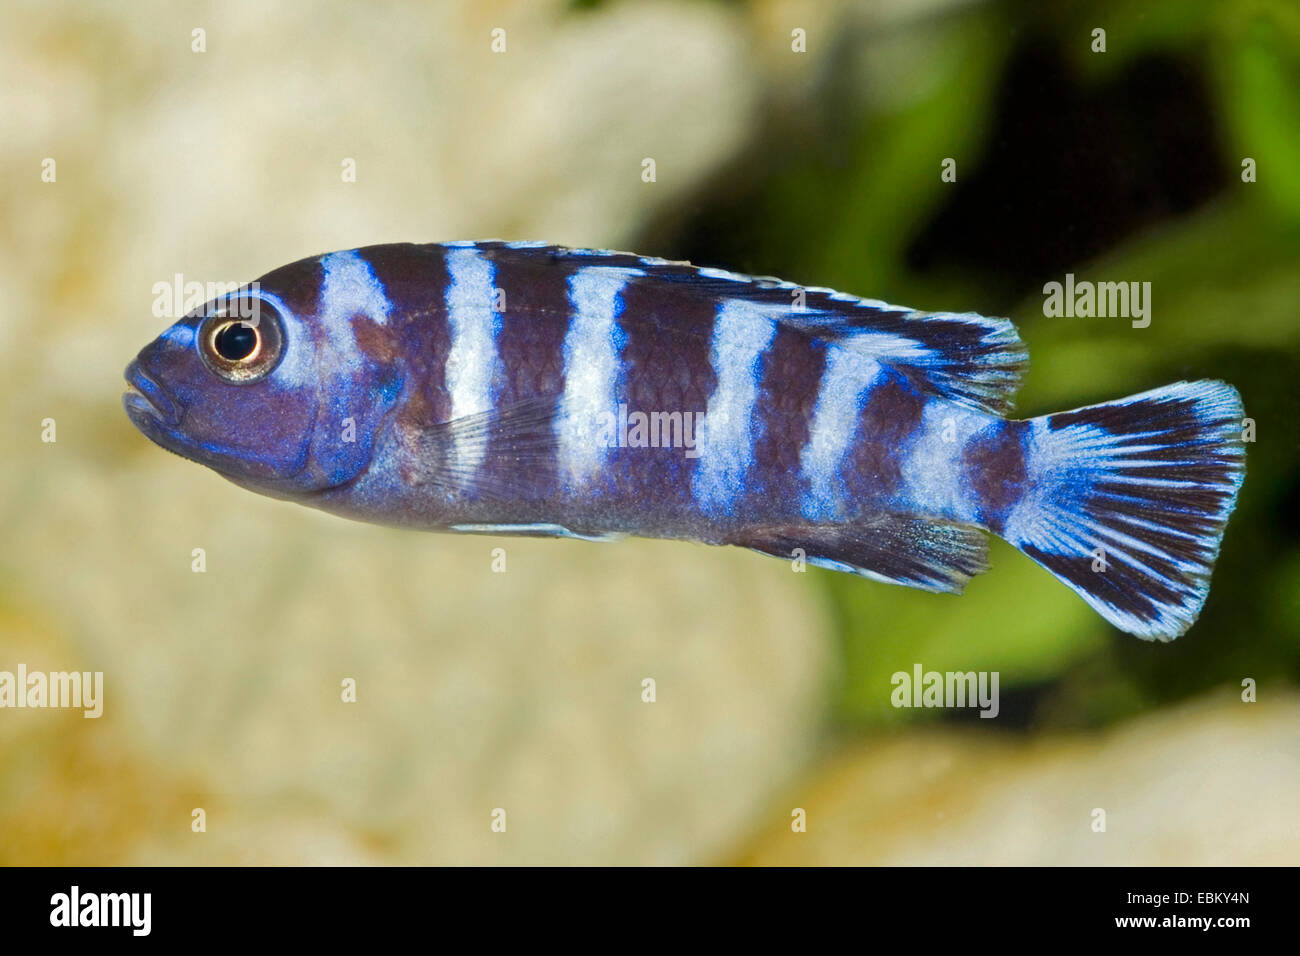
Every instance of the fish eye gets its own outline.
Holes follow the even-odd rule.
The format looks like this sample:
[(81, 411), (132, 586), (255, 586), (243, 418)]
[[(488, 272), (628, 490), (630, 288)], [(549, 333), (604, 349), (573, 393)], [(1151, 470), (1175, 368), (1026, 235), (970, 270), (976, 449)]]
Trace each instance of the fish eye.
[(282, 335), (279, 315), (268, 302), (250, 298), (229, 300), (203, 320), (197, 340), (200, 353), (208, 368), (225, 381), (235, 384), (248, 384), (259, 380), (271, 372), (279, 361), (282, 349)]
[(232, 362), (242, 361), (250, 357), (260, 345), (260, 339), (255, 328), (239, 321), (222, 326), (218, 329), (213, 340), (215, 350), (222, 358)]

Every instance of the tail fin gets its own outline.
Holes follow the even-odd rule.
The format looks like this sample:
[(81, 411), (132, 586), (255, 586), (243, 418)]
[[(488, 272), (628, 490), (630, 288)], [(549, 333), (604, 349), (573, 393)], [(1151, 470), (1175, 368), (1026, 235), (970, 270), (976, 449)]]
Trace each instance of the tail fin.
[(1059, 577), (1116, 627), (1145, 639), (1172, 640), (1191, 627), (1206, 600), (1211, 570), (1244, 473), (1243, 410), (1237, 391), (1221, 381), (1181, 382), (1120, 400), (1032, 419), (1024, 424), (1025, 491), (999, 530), (1003, 537)]

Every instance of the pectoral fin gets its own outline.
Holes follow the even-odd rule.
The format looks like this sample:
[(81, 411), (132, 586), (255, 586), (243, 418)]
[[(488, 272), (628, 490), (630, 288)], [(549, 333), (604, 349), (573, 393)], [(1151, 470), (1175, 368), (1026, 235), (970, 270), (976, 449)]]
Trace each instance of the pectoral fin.
[(537, 481), (555, 469), (558, 449), (555, 421), (560, 405), (557, 397), (547, 396), (518, 402), (444, 422), (417, 428), (405, 425), (402, 438), (411, 453), (407, 456), (414, 466), (406, 479), (414, 484), (434, 488), (451, 498), (471, 494), (480, 499), (508, 502), (527, 497), (529, 489), (520, 485)]

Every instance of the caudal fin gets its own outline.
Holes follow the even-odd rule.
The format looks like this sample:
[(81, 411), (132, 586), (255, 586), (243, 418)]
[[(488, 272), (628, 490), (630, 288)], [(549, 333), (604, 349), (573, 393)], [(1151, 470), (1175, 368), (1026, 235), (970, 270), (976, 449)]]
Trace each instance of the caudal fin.
[(1025, 478), (1023, 495), (1007, 516), (1001, 535), (1065, 582), (1116, 627), (1146, 639), (1171, 640), (1183, 634), (1195, 620), (1207, 597), (1212, 566), (1244, 475), (1243, 410), (1237, 390), (1219, 381), (1181, 382), (1124, 399), (1037, 418), (1024, 423)]

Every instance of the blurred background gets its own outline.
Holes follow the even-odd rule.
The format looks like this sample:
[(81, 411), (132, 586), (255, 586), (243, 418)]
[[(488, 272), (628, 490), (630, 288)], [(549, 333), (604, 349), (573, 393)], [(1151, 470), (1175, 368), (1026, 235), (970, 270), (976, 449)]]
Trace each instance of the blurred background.
[[(1297, 863), (1300, 852), (1300, 8), (1288, 0), (1017, 3), (968, 0), (383, 3), (9, 2), (0, 10), (0, 449), (0, 669), (103, 671), (104, 717), (63, 710), (0, 710), (0, 864), (279, 863), (1035, 863)], [(922, 308), (1004, 314), (1017, 322), (1032, 359), (1017, 411), (1027, 417), (1205, 376), (1235, 383), (1258, 430), (1202, 620), (1174, 645), (1148, 644), (1115, 631), (1031, 561), (994, 540), (991, 570), (959, 599), (913, 592), (731, 550), (636, 540), (615, 545), (420, 535), (364, 526), (252, 495), (147, 443), (121, 413), (122, 367), (170, 321), (152, 315), (155, 282), (247, 280), (302, 256), (377, 242), (494, 237), (618, 248), (825, 286)], [(891, 707), (891, 673), (924, 669), (1000, 672), (1001, 715)], [(1152, 320), (1044, 318), (1042, 286), (1070, 272), (1081, 279), (1152, 282)], [(491, 548), (506, 547), (508, 572), (491, 573)], [(491, 832), (493, 809), (507, 810), (507, 832)]]

